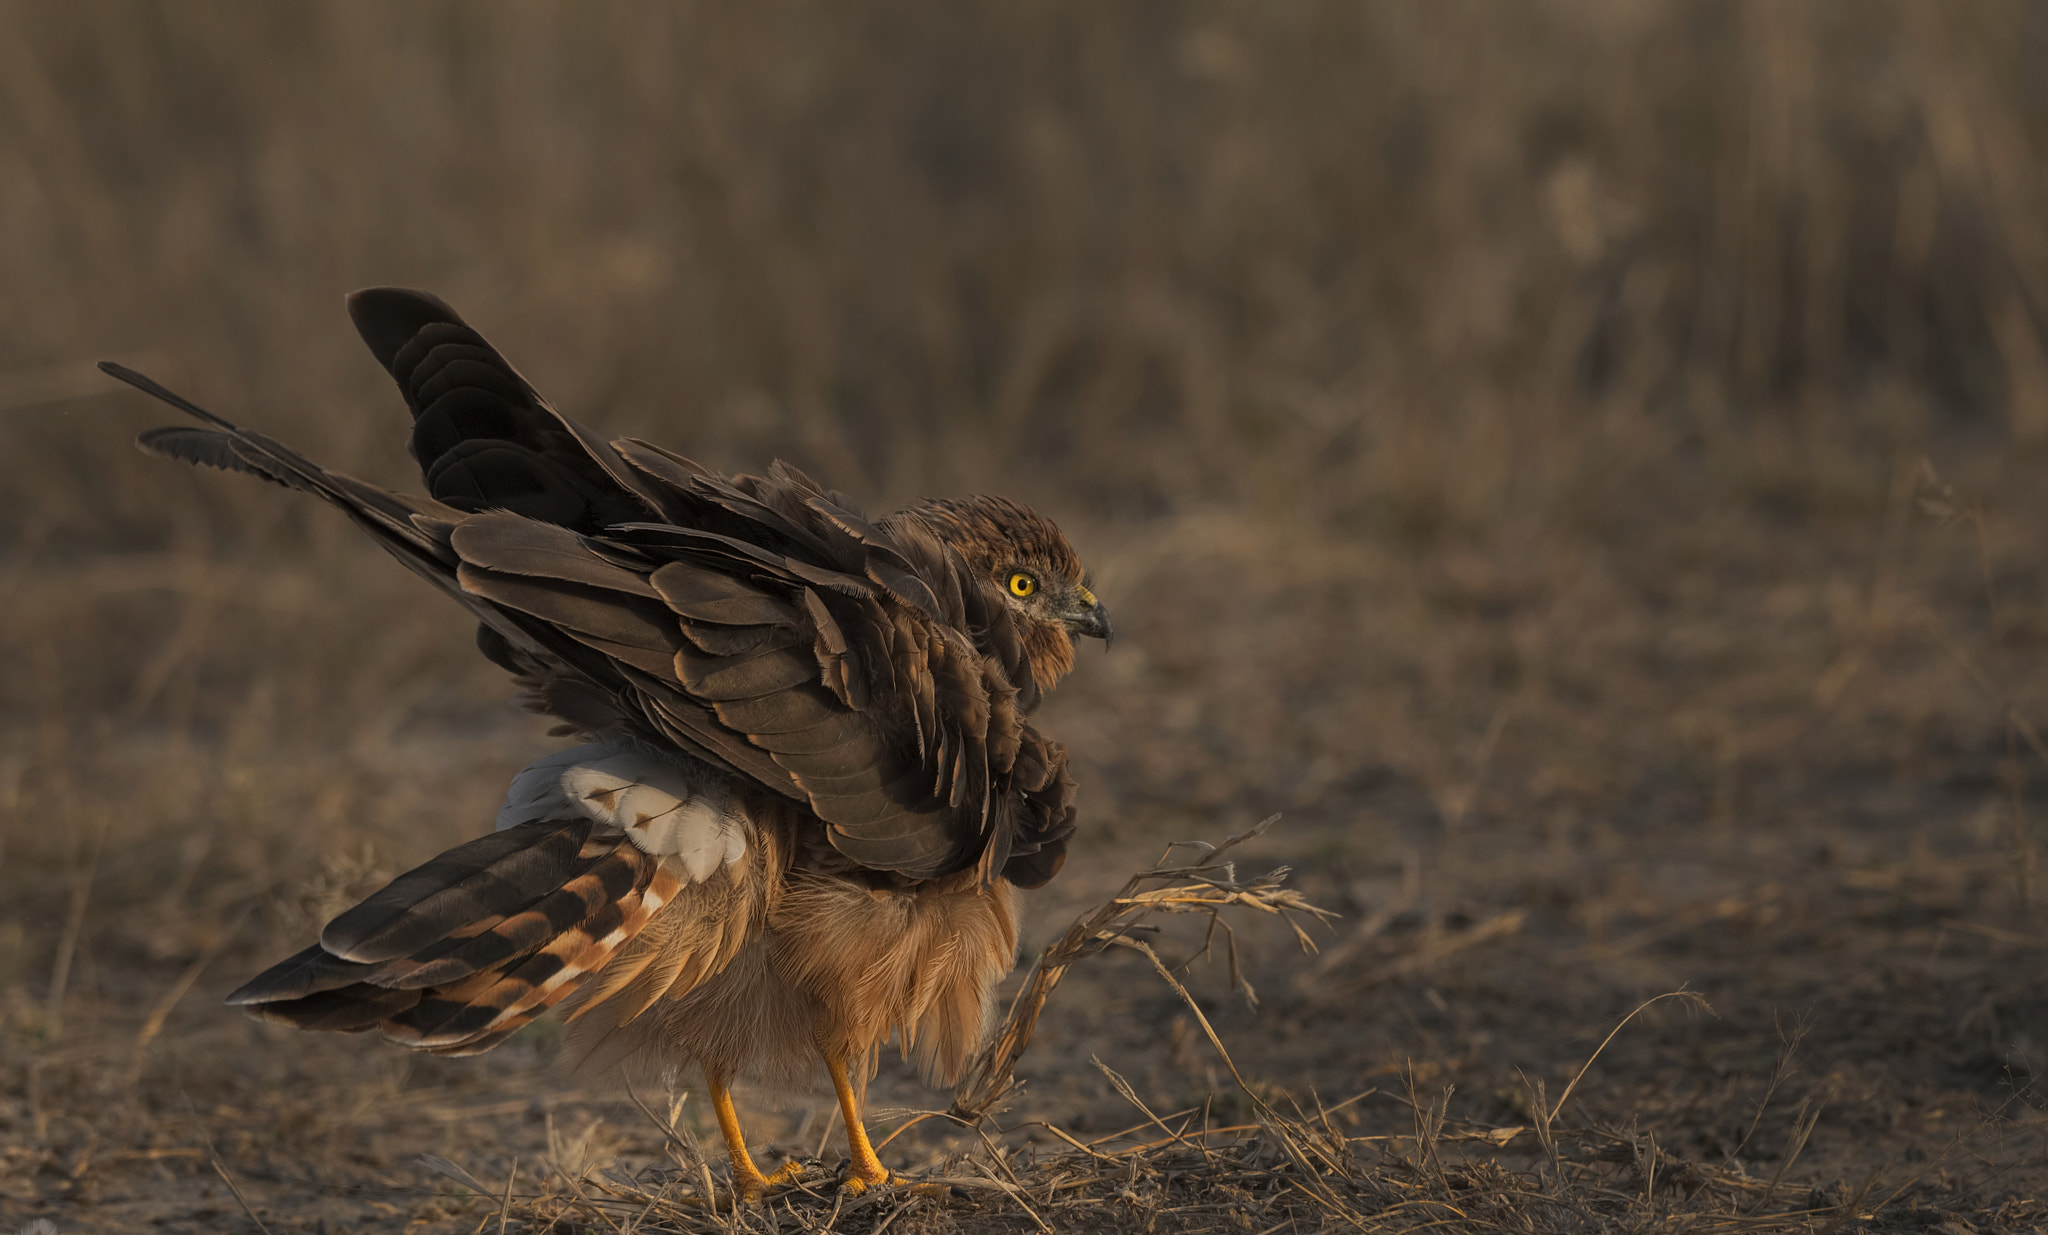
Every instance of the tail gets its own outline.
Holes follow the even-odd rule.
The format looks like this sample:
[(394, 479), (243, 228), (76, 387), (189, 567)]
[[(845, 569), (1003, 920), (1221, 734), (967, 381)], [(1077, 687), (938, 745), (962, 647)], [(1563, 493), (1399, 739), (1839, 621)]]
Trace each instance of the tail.
[(227, 997), (261, 1019), (305, 1029), (350, 1032), (380, 1031), (387, 1040), (432, 1053), (462, 1055), (485, 1051), (578, 989), (679, 892), (687, 874), (642, 851), (617, 832), (598, 833), (590, 818), (523, 823), (450, 850), (400, 877), (327, 925), (318, 944), (272, 967)]

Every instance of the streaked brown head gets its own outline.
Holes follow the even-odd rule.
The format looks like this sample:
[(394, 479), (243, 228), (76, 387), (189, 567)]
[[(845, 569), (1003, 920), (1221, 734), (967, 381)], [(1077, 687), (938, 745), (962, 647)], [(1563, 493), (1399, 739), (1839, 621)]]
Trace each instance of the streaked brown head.
[(957, 549), (970, 565), (995, 585), (1018, 618), (1035, 680), (1048, 689), (1074, 666), (1073, 637), (1082, 636), (1111, 641), (1115, 632), (1107, 611), (1088, 586), (1080, 559), (1057, 526), (1025, 505), (997, 496), (977, 496), (961, 499), (930, 499), (913, 509), (945, 541)]

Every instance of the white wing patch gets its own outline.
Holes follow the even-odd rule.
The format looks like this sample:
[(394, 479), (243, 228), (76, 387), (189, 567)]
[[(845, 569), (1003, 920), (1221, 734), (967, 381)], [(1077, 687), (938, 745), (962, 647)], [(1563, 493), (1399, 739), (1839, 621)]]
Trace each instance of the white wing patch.
[(564, 750), (523, 770), (513, 781), (496, 823), (499, 830), (571, 810), (621, 831), (640, 849), (655, 856), (674, 856), (693, 882), (701, 882), (723, 865), (738, 861), (746, 852), (745, 818), (731, 791), (715, 771), (697, 772), (623, 744), (595, 743)]

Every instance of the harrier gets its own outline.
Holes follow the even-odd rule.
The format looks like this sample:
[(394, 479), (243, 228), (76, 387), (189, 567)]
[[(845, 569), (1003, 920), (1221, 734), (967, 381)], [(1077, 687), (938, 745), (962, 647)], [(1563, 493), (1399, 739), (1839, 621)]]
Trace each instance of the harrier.
[(891, 1032), (934, 1082), (954, 1079), (977, 1046), (1017, 941), (1013, 889), (1040, 887), (1059, 870), (1076, 824), (1066, 753), (1026, 719), (1073, 663), (1075, 635), (1110, 640), (1112, 626), (1063, 534), (1031, 509), (999, 496), (930, 501), (879, 518), (779, 461), (764, 476), (724, 476), (640, 439), (606, 440), (554, 410), (485, 339), (435, 296), (379, 287), (348, 298), (356, 329), (400, 387), (414, 420), (410, 444), (430, 497), (402, 496), (328, 470), (115, 364), (102, 369), (204, 423), (143, 433), (145, 451), (255, 476), (323, 498), (478, 619), (478, 646), (579, 744), (518, 773), (491, 834), (440, 854), (326, 924), (317, 943), (256, 977), (228, 998), (263, 1020), (314, 1030), (370, 1032), (412, 1049), (454, 1056), (485, 1051), (557, 1003), (569, 1023), (568, 1052), (601, 1065), (698, 1066), (730, 1153), (733, 1193), (751, 1201), (792, 1176), (794, 1165), (765, 1177), (749, 1156), (729, 1091), (736, 1078), (800, 1084), (822, 1059), (840, 1102), (851, 1158), (842, 1187), (857, 1192), (891, 1180), (863, 1130), (857, 1089)]

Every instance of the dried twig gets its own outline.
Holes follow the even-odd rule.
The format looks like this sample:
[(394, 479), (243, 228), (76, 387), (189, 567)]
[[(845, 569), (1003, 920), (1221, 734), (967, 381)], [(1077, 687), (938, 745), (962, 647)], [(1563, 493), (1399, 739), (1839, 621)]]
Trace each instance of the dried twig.
[(1061, 937), (1045, 949), (998, 1031), (971, 1065), (955, 1092), (950, 1115), (973, 1124), (1000, 1108), (1015, 1089), (1014, 1066), (1028, 1048), (1040, 1011), (1072, 963), (1129, 941), (1130, 933), (1154, 913), (1202, 913), (1210, 917), (1210, 938), (1220, 928), (1229, 941), (1233, 985), (1249, 990), (1237, 964), (1231, 927), (1217, 916), (1225, 908), (1238, 907), (1276, 916), (1288, 924), (1305, 950), (1314, 951), (1314, 943), (1296, 920), (1296, 914), (1320, 921), (1335, 916), (1282, 885), (1288, 872), (1284, 867), (1250, 880), (1239, 881), (1234, 864), (1223, 860), (1232, 849), (1265, 833), (1280, 818), (1276, 814), (1218, 845), (1188, 844), (1204, 852), (1194, 864), (1159, 865), (1130, 877), (1116, 896), (1078, 918)]

